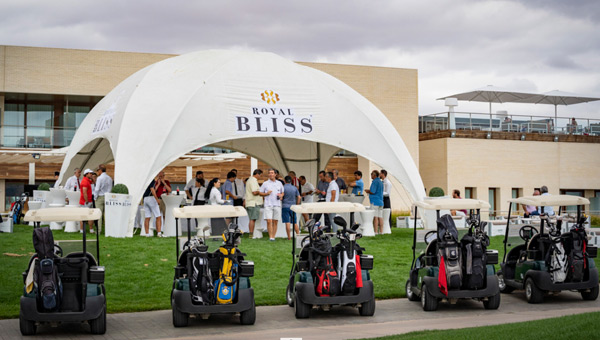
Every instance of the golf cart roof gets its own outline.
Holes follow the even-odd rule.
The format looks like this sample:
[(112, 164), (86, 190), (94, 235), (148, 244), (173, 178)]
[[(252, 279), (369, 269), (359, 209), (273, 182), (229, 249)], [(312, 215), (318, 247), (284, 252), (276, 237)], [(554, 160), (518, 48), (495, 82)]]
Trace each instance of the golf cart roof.
[(456, 199), (448, 198), (446, 199), (437, 199), (427, 200), (415, 202), (415, 205), (419, 208), (429, 210), (443, 210), (474, 209), (490, 209), (490, 203), (481, 200), (473, 199)]
[(201, 206), (187, 206), (180, 208), (174, 208), (173, 213), (175, 218), (209, 218), (232, 217), (247, 216), (247, 212), (244, 208), (240, 206), (222, 205), (203, 205)]
[(304, 203), (300, 205), (292, 205), (291, 210), (297, 213), (305, 214), (320, 213), (340, 213), (359, 212), (367, 210), (362, 204), (349, 202), (319, 202), (315, 203)]
[(87, 221), (98, 220), (102, 214), (100, 210), (96, 208), (68, 207), (45, 208), (34, 210), (29, 210), (24, 217), (24, 221), (31, 222), (35, 222), (50, 221), (54, 222), (73, 221)]
[(536, 206), (563, 206), (586, 205), (591, 203), (588, 199), (582, 197), (567, 195), (540, 195), (538, 196), (526, 196), (508, 200), (508, 202), (527, 205)]

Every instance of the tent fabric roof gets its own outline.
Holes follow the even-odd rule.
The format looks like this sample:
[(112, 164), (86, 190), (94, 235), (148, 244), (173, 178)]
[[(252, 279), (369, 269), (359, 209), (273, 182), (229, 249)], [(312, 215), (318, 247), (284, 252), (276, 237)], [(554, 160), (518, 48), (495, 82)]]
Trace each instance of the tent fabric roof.
[(271, 53), (230, 51), (200, 51), (169, 58), (151, 65), (137, 72), (118, 85), (93, 108), (76, 132), (61, 169), (61, 179), (75, 167), (93, 166), (115, 159), (115, 183), (125, 183), (134, 201), (138, 202), (152, 178), (163, 168), (187, 152), (208, 145), (218, 145), (253, 156), (284, 171), (295, 170), (297, 174), (304, 174), (309, 181), (315, 181), (317, 173), (339, 149), (346, 149), (377, 163), (402, 183), (413, 199), (418, 200), (424, 196), (424, 187), (416, 166), (400, 135), (379, 109), (343, 82), (325, 73), (309, 67), (300, 65)]

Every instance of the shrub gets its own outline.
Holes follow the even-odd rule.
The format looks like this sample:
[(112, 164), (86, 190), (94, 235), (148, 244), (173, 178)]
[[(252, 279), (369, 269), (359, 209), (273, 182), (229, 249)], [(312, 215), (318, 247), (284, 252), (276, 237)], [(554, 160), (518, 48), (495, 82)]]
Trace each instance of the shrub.
[(123, 184), (118, 184), (114, 185), (111, 191), (111, 193), (120, 194), (129, 194), (127, 186)]
[(600, 227), (600, 216), (596, 216), (592, 215), (590, 219), (591, 225), (591, 226), (596, 227)]
[(47, 183), (42, 183), (38, 186), (37, 190), (44, 191), (49, 191), (50, 187), (51, 186)]
[(429, 197), (441, 197), (445, 195), (444, 191), (442, 188), (438, 187), (433, 187), (429, 192)]

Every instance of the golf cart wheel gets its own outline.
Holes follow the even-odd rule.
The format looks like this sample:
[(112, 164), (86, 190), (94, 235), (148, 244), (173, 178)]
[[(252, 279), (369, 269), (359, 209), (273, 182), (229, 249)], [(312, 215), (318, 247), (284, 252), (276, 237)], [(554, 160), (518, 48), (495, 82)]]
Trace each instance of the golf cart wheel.
[(510, 286), (507, 285), (504, 279), (504, 275), (503, 275), (502, 271), (498, 271), (497, 275), (500, 292), (506, 294), (510, 294), (513, 290), (514, 292), (514, 287)]
[(289, 284), (286, 289), (286, 300), (289, 307), (294, 307), (295, 294), (294, 293), (292, 290), (293, 290)]
[(304, 303), (303, 300), (302, 302), (297, 294), (295, 297), (295, 317), (299, 319), (306, 318), (310, 317), (310, 313), (312, 306)]
[(247, 310), (240, 313), (240, 323), (243, 325), (251, 325), (255, 324), (256, 316), (256, 310), (255, 305), (253, 300), (252, 306), (251, 308)]
[(372, 299), (366, 302), (362, 303), (360, 307), (359, 308), (359, 314), (362, 316), (372, 316), (374, 315), (376, 304), (374, 296)]
[(488, 310), (495, 310), (499, 308), (501, 299), (501, 293), (496, 293), (498, 294), (488, 297), (488, 299), (483, 301), (484, 308)]
[(592, 301), (596, 300), (599, 294), (599, 286), (595, 286), (597, 287), (592, 288), (588, 291), (581, 291), (581, 295), (584, 301), (585, 300)]
[(437, 298), (430, 294), (425, 284), (422, 285), (421, 297), (421, 301), (422, 307), (424, 311), (433, 311), (437, 310), (439, 302)]
[(20, 315), (19, 320), (20, 331), (22, 335), (26, 336), (29, 335), (35, 335), (36, 333), (36, 326), (34, 321), (28, 320), (23, 317), (23, 315)]
[(418, 296), (412, 291), (412, 287), (410, 283), (410, 279), (408, 280), (407, 280), (405, 288), (407, 297), (409, 301), (418, 301), (420, 300), (419, 296)]
[(89, 321), (90, 328), (92, 334), (105, 334), (106, 330), (106, 305), (104, 305), (103, 309), (99, 317), (95, 319)]
[(172, 306), (172, 310), (173, 326), (176, 327), (187, 327), (188, 325), (189, 314), (181, 312), (174, 306)]
[(534, 304), (541, 303), (543, 300), (544, 296), (544, 292), (536, 286), (532, 278), (528, 277), (525, 283), (525, 289), (526, 297), (528, 302)]

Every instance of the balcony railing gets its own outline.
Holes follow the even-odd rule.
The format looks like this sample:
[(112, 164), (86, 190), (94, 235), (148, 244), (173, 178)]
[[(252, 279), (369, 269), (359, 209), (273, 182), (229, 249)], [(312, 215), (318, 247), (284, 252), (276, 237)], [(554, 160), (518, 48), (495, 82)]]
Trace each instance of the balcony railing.
[(600, 136), (600, 119), (576, 118), (574, 122), (572, 117), (558, 117), (555, 121), (554, 117), (527, 115), (489, 114), (465, 112), (442, 112), (419, 117), (419, 133), (421, 133), (444, 130), (476, 130), (506, 132), (515, 132), (557, 134), (589, 135)]
[(21, 148), (47, 148), (47, 149), (64, 147), (70, 145), (72, 139), (76, 131), (76, 128), (53, 127), (53, 128), (34, 126), (6, 125), (0, 126), (0, 147)]

